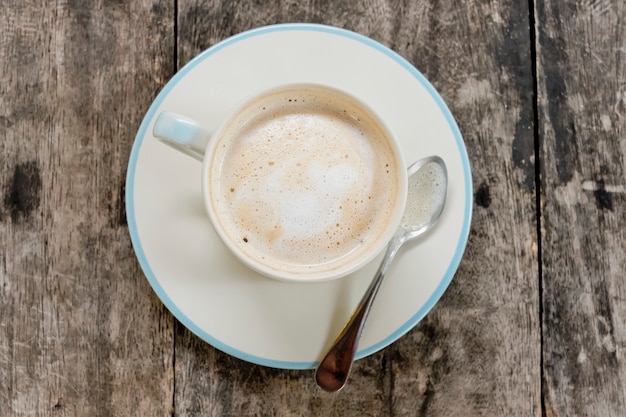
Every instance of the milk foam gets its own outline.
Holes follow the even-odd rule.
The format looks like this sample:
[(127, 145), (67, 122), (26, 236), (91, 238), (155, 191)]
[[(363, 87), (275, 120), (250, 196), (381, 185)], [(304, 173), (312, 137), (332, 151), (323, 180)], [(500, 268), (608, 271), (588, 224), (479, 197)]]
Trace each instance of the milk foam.
[(354, 105), (336, 101), (335, 97), (315, 92), (305, 93), (292, 97), (281, 97), (263, 105), (260, 111), (223, 139), (219, 180), (214, 184), (214, 202), (221, 214), (223, 228), (244, 251), (267, 265), (295, 272), (305, 272), (323, 265), (330, 269), (339, 260), (355, 256), (384, 230), (394, 207), (398, 185), (397, 168), (393, 150), (381, 129)]

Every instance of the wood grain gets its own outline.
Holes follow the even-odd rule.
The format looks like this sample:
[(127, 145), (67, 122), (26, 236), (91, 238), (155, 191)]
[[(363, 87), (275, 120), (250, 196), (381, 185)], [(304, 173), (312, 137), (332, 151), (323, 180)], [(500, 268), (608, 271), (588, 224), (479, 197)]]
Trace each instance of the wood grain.
[[(268, 1), (241, 0), (41, 1), (0, 0), (0, 393), (0, 416), (116, 416), (120, 415), (233, 416), (622, 416), (626, 406), (626, 370), (623, 351), (626, 344), (626, 208), (626, 4), (620, 0), (551, 0), (526, 2), (474, 0)], [(280, 22), (316, 22), (347, 28), (378, 40), (407, 58), (431, 81), (449, 105), (466, 140), (474, 178), (474, 214), (469, 243), (458, 273), (439, 303), (415, 329), (384, 350), (357, 362), (347, 388), (337, 394), (329, 395), (315, 387), (312, 371), (284, 371), (247, 363), (220, 352), (193, 335), (162, 306), (140, 270), (129, 240), (124, 203), (126, 167), (134, 136), (150, 103), (176, 70), (205, 48), (243, 30)]]
[(481, 2), (439, 1), (422, 4), (410, 3), (396, 11), (403, 24), (397, 34), (387, 42), (414, 63), (438, 89), (456, 117), (466, 142), (472, 166), (475, 194), (474, 214), (469, 243), (464, 259), (449, 289), (431, 313), (407, 336), (387, 349), (393, 375), (391, 396), (395, 415), (452, 416), (531, 416), (541, 414), (540, 372), (539, 289), (537, 266), (537, 236), (535, 212), (532, 68), (527, 4), (520, 2)]
[(50, 416), (170, 415), (173, 393), (173, 320), (153, 294), (138, 267), (131, 248), (124, 208), (124, 186), (126, 166), (134, 135), (143, 114), (157, 90), (172, 73), (173, 9), (151, 2), (38, 2), (4, 1), (0, 3), (0, 142), (3, 158), (0, 174), (0, 359), (0, 414)]
[(538, 101), (542, 168), (542, 232), (543, 342), (545, 381), (545, 407), (547, 416), (622, 416), (626, 407), (626, 366), (623, 350), (626, 345), (626, 287), (624, 281), (626, 270), (626, 84), (626, 6), (623, 1), (538, 1), (536, 8), (536, 26), (538, 30)]

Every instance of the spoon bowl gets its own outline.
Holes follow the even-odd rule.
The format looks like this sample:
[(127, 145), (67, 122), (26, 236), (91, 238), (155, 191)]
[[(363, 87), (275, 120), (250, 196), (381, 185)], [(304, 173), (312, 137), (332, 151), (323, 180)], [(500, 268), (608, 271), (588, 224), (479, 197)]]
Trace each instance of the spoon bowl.
[(379, 267), (371, 283), (351, 317), (333, 344), (316, 369), (315, 378), (318, 385), (327, 392), (334, 392), (340, 390), (345, 384), (349, 375), (362, 331), (370, 309), (389, 266), (403, 244), (422, 235), (433, 227), (440, 217), (445, 205), (447, 189), (447, 170), (444, 162), (439, 156), (432, 156), (417, 161), (408, 168), (409, 181), (407, 202), (401, 223), (389, 244)]

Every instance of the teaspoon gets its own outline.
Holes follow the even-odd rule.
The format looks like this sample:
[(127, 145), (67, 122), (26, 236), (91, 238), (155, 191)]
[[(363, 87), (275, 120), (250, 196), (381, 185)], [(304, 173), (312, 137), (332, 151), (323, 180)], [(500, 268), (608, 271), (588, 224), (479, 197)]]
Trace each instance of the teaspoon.
[(444, 161), (439, 156), (432, 156), (420, 160), (412, 164), (408, 169), (409, 179), (407, 203), (401, 224), (391, 240), (374, 278), (351, 317), (333, 344), (316, 369), (315, 378), (318, 385), (325, 391), (332, 392), (340, 390), (345, 384), (349, 375), (362, 331), (368, 314), (388, 268), (401, 246), (408, 241), (414, 239), (428, 231), (435, 225), (441, 214), (445, 204), (447, 188), (447, 172)]

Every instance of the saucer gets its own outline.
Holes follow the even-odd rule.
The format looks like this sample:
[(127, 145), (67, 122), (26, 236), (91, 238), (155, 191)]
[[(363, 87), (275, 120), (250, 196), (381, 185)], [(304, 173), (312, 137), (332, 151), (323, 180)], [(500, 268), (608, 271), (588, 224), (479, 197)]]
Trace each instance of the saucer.
[(164, 145), (151, 135), (155, 117), (163, 111), (174, 111), (201, 122), (208, 127), (215, 126), (231, 107), (250, 94), (276, 84), (292, 82), (310, 82), (335, 86), (361, 99), (382, 117), (400, 140), (407, 164), (430, 155), (440, 155), (447, 164), (449, 184), (446, 206), (438, 225), (424, 237), (402, 249), (387, 274), (366, 324), (356, 358), (363, 358), (391, 344), (415, 326), (438, 301), (455, 274), (467, 243), (472, 211), (472, 178), (465, 145), (452, 115), (435, 89), (410, 63), (388, 48), (364, 36), (340, 28), (311, 24), (283, 24), (258, 28), (229, 38), (206, 50), (183, 67), (166, 85), (149, 108), (138, 131), (130, 156), (126, 185), (127, 217), (132, 243), (143, 271), (158, 297), (179, 321), (204, 341), (233, 356), (256, 364), (283, 369), (307, 369), (314, 368), (350, 316), (375, 273), (382, 255), (357, 272), (338, 280), (316, 283), (288, 283), (263, 277), (238, 262), (217, 237), (204, 210), (201, 188), (201, 163)]

